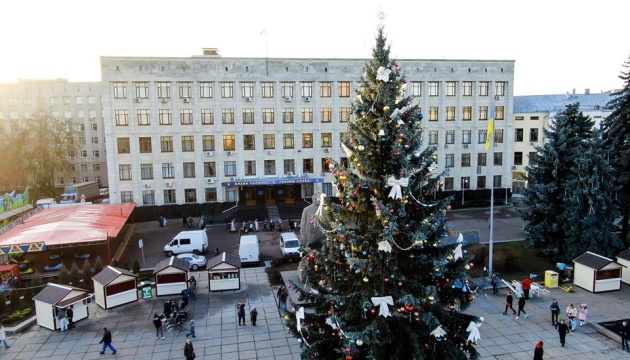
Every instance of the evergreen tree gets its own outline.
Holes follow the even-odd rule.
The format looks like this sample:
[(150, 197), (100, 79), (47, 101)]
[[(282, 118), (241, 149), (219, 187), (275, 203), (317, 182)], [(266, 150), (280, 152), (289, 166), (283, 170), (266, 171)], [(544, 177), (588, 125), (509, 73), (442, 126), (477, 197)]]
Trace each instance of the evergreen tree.
[(311, 302), (315, 313), (302, 316), (304, 308), (294, 309), (286, 316), (291, 330), (303, 345), (302, 359), (456, 359), (477, 358), (477, 353), (468, 337), (467, 327), (476, 328), (472, 317), (461, 314), (457, 310), (466, 308), (473, 299), (469, 291), (466, 270), (469, 259), (459, 243), (447, 240), (446, 213), (450, 199), (434, 199), (434, 194), (439, 188), (439, 178), (432, 173), (435, 168), (435, 148), (426, 146), (423, 141), (420, 108), (405, 95), (406, 83), (399, 64), (391, 60), (383, 28), (379, 27), (372, 58), (365, 66), (365, 72), (351, 106), (353, 117), (348, 123), (348, 137), (341, 141), (349, 160), (340, 163), (330, 160), (330, 169), (336, 181), (338, 203), (324, 198), (313, 221), (326, 236), (321, 250), (308, 249), (304, 268), (310, 289), (305, 291), (295, 285), (300, 300)]
[[(624, 241), (628, 242), (628, 237), (630, 217), (630, 71), (626, 70), (621, 72), (620, 78), (624, 83), (623, 88), (611, 94), (613, 98), (606, 106), (613, 111), (602, 121), (605, 144), (608, 151), (610, 160), (615, 170), (614, 176), (617, 184), (621, 186), (616, 198), (618, 206), (619, 206), (623, 216), (622, 222), (621, 237)], [(630, 57), (623, 65), (624, 68), (630, 69)]]
[(557, 114), (549, 130), (544, 130), (546, 141), (544, 147), (538, 147), (534, 166), (527, 167), (529, 187), (524, 191), (525, 201), (529, 208), (522, 213), (526, 222), (524, 229), (530, 246), (555, 259), (564, 262), (569, 262), (586, 251), (590, 251), (612, 258), (621, 247), (621, 243), (614, 233), (613, 223), (619, 212), (612, 199), (618, 188), (613, 185), (612, 169), (608, 161), (599, 131), (593, 130), (594, 122), (588, 117), (583, 115), (577, 103), (568, 105), (565, 109)]

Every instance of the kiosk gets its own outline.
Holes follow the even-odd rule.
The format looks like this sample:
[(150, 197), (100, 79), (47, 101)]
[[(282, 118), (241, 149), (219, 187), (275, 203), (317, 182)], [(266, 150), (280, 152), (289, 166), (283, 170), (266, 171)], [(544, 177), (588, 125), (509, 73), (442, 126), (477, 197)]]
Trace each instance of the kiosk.
[(594, 293), (608, 291), (621, 290), (621, 271), (622, 265), (617, 264), (611, 259), (587, 251), (587, 252), (574, 259), (574, 284), (589, 291)]
[(174, 256), (158, 263), (154, 269), (153, 273), (155, 276), (156, 296), (172, 295), (176, 294), (178, 295), (182, 293), (182, 290), (188, 289), (189, 269), (189, 262)]
[(213, 291), (236, 290), (240, 290), (240, 271), (241, 263), (238, 257), (223, 252), (220, 256), (216, 256), (208, 261), (207, 268), (209, 284), (209, 290)]
[(623, 266), (622, 271), (622, 282), (626, 284), (630, 284), (630, 249), (627, 249), (622, 252), (616, 256), (617, 263)]
[(95, 302), (100, 306), (105, 309), (111, 308), (139, 300), (137, 288), (137, 275), (129, 271), (118, 268), (108, 266), (92, 278), (94, 286)]
[(93, 302), (94, 296), (86, 290), (66, 285), (61, 285), (52, 283), (48, 283), (38, 294), (33, 297), (36, 312), (37, 324), (54, 331), (59, 329), (58, 320), (56, 316), (58, 307), (68, 309), (71, 305), (74, 311), (73, 322), (75, 323), (80, 320), (87, 318), (89, 315), (88, 305)]

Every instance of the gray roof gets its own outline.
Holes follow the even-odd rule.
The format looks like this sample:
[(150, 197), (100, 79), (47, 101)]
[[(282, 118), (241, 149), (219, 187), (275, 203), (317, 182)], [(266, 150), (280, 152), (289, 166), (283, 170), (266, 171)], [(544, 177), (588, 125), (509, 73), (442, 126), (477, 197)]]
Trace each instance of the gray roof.
[(100, 272), (91, 278), (98, 283), (103, 285), (107, 285), (121, 275), (129, 275), (127, 276), (137, 277), (137, 275), (127, 270), (122, 269), (110, 266), (108, 266)]
[(573, 261), (593, 269), (598, 270), (613, 262), (613, 260), (587, 251), (587, 252), (581, 255), (575, 259)]
[(239, 257), (224, 252), (218, 256), (216, 256), (209, 260), (206, 267), (207, 269), (211, 269), (216, 266), (222, 263), (226, 263), (235, 267), (240, 268), (241, 266), (241, 262)]
[(617, 255), (617, 258), (625, 260), (630, 261), (630, 249), (629, 249), (624, 250), (624, 251)]
[(72, 291), (75, 290), (84, 292), (88, 292), (87, 290), (74, 287), (67, 285), (61, 285), (52, 283), (48, 283), (38, 294), (33, 297), (33, 301), (34, 300), (40, 301), (49, 304), (55, 304), (59, 303), (62, 299)]
[(548, 112), (557, 112), (564, 109), (569, 104), (580, 103), (580, 110), (583, 112), (594, 110), (603, 110), (608, 102), (613, 99), (610, 92), (602, 93), (580, 94), (541, 95), (521, 96), (514, 96), (513, 109), (514, 114), (523, 113)]
[(156, 265), (154, 269), (153, 274), (155, 274), (164, 269), (171, 266), (176, 268), (187, 272), (189, 269), (189, 262), (183, 259), (181, 259), (176, 256), (173, 256), (160, 262)]

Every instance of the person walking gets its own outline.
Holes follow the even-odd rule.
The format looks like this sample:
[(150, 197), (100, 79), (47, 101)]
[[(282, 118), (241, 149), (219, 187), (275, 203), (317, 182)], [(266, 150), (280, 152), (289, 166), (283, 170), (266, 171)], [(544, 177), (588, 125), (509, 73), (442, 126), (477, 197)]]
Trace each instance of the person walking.
[(572, 303), (566, 309), (566, 313), (569, 320), (569, 324), (568, 324), (571, 331), (575, 331), (576, 325), (577, 310)]
[(162, 321), (164, 317), (159, 315), (156, 312), (153, 319), (153, 323), (156, 329), (156, 338), (159, 339), (165, 339), (163, 331), (163, 321)]
[(186, 337), (189, 337), (191, 334), (193, 338), (197, 337), (195, 335), (195, 324), (194, 320), (191, 320), (190, 323), (190, 333), (187, 334)]
[(6, 338), (6, 333), (2, 323), (0, 323), (0, 342), (2, 342), (5, 348), (9, 350), (10, 346), (7, 341)]
[(256, 322), (258, 313), (255, 306), (254, 306), (250, 312), (250, 319), (251, 321), (253, 326), (256, 326)]
[[(620, 331), (620, 334), (622, 346), (622, 350), (625, 350), (624, 349), (628, 352), (630, 352), (630, 347), (628, 343), (628, 341), (630, 337), (630, 326), (629, 326), (627, 321), (623, 321), (622, 324)], [(6, 347), (6, 342), (5, 345)]]
[(182, 217), (182, 222), (183, 228), (186, 228), (187, 226), (187, 218), (185, 214), (183, 214)]
[(544, 343), (542, 340), (538, 342), (535, 347), (533, 360), (543, 360), (544, 350)]
[(511, 292), (508, 292), (508, 294), (506, 297), (506, 303), (505, 310), (503, 314), (507, 316), (507, 312), (508, 308), (512, 310), (514, 315), (515, 315), (517, 314), (516, 310), (513, 309), (513, 296)]
[(237, 313), (239, 325), (246, 326), (245, 319), (245, 303), (241, 301), (239, 301), (239, 303), (237, 305)]
[(255, 219), (254, 223), (255, 227), (255, 231), (258, 232), (259, 232), (260, 228), (259, 230), (259, 223), (257, 219)]
[(528, 300), (529, 298), (530, 291), (531, 289), (532, 281), (529, 277), (525, 277), (521, 282), (524, 296), (525, 300)]
[(288, 295), (288, 293), (284, 285), (280, 285), (282, 286), (278, 289), (277, 296), (279, 300), (279, 308), (281, 308), (285, 310), (287, 310), (286, 302)]
[(528, 317), (524, 309), (526, 302), (525, 298), (524, 297), (520, 297), (518, 301), (518, 313), (515, 319), (519, 319), (521, 312), (524, 314), (526, 319)]
[(75, 326), (73, 320), (73, 316), (74, 312), (73, 309), (73, 305), (70, 305), (66, 312), (68, 323), (68, 329), (72, 329), (76, 327)]
[(59, 321), (59, 327), (61, 332), (63, 332), (67, 329), (68, 325), (67, 318), (67, 312), (65, 308), (59, 307), (57, 309), (57, 317)]
[(565, 346), (565, 342), (566, 336), (569, 331), (569, 328), (564, 319), (562, 319), (557, 327), (560, 339), (560, 342), (563, 348)]
[(193, 345), (191, 340), (189, 339), (187, 339), (184, 348), (184, 355), (186, 358), (186, 360), (192, 360), (196, 358)]
[(497, 274), (493, 274), (491, 280), (491, 281), (493, 292), (494, 295), (498, 294), (498, 281), (499, 281), (496, 275)]
[(110, 331), (107, 327), (102, 328), (104, 332), (101, 342), (100, 340), (100, 344), (103, 344), (100, 354), (105, 354), (105, 352), (106, 348), (110, 348), (112, 350), (112, 354), (116, 354), (118, 352), (117, 351), (112, 344), (112, 335)]
[(587, 306), (588, 305), (584, 303), (582, 304), (581, 304), (579, 309), (578, 318), (580, 321), (580, 326), (583, 326), (587, 321), (586, 322), (588, 311)]
[(553, 300), (550, 306), (551, 314), (552, 325), (557, 328), (558, 321), (558, 317), (560, 313), (560, 306), (555, 298)]

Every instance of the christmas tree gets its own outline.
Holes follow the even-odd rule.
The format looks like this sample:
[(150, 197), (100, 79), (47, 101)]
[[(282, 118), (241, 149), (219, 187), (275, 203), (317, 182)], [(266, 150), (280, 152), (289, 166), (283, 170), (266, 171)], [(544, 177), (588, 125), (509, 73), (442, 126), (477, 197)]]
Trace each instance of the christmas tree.
[(477, 358), (473, 344), (478, 338), (480, 321), (460, 313), (474, 298), (470, 293), (466, 271), (470, 260), (463, 249), (461, 239), (449, 241), (446, 213), (450, 199), (442, 199), (437, 193), (441, 187), (438, 174), (434, 173), (436, 166), (435, 148), (426, 146), (423, 141), (422, 113), (411, 97), (406, 96), (406, 83), (401, 65), (390, 59), (390, 50), (383, 32), (379, 26), (372, 59), (365, 64), (365, 73), (359, 82), (356, 96), (351, 104), (353, 117), (348, 124), (348, 136), (342, 143), (348, 162), (330, 160), (330, 169), (336, 180), (337, 202), (323, 196), (313, 222), (327, 236), (320, 250), (308, 250), (303, 270), (308, 283), (304, 289), (292, 284), (300, 295), (297, 300), (310, 306), (293, 308), (286, 317), (290, 329), (303, 345), (303, 359), (456, 359)]

